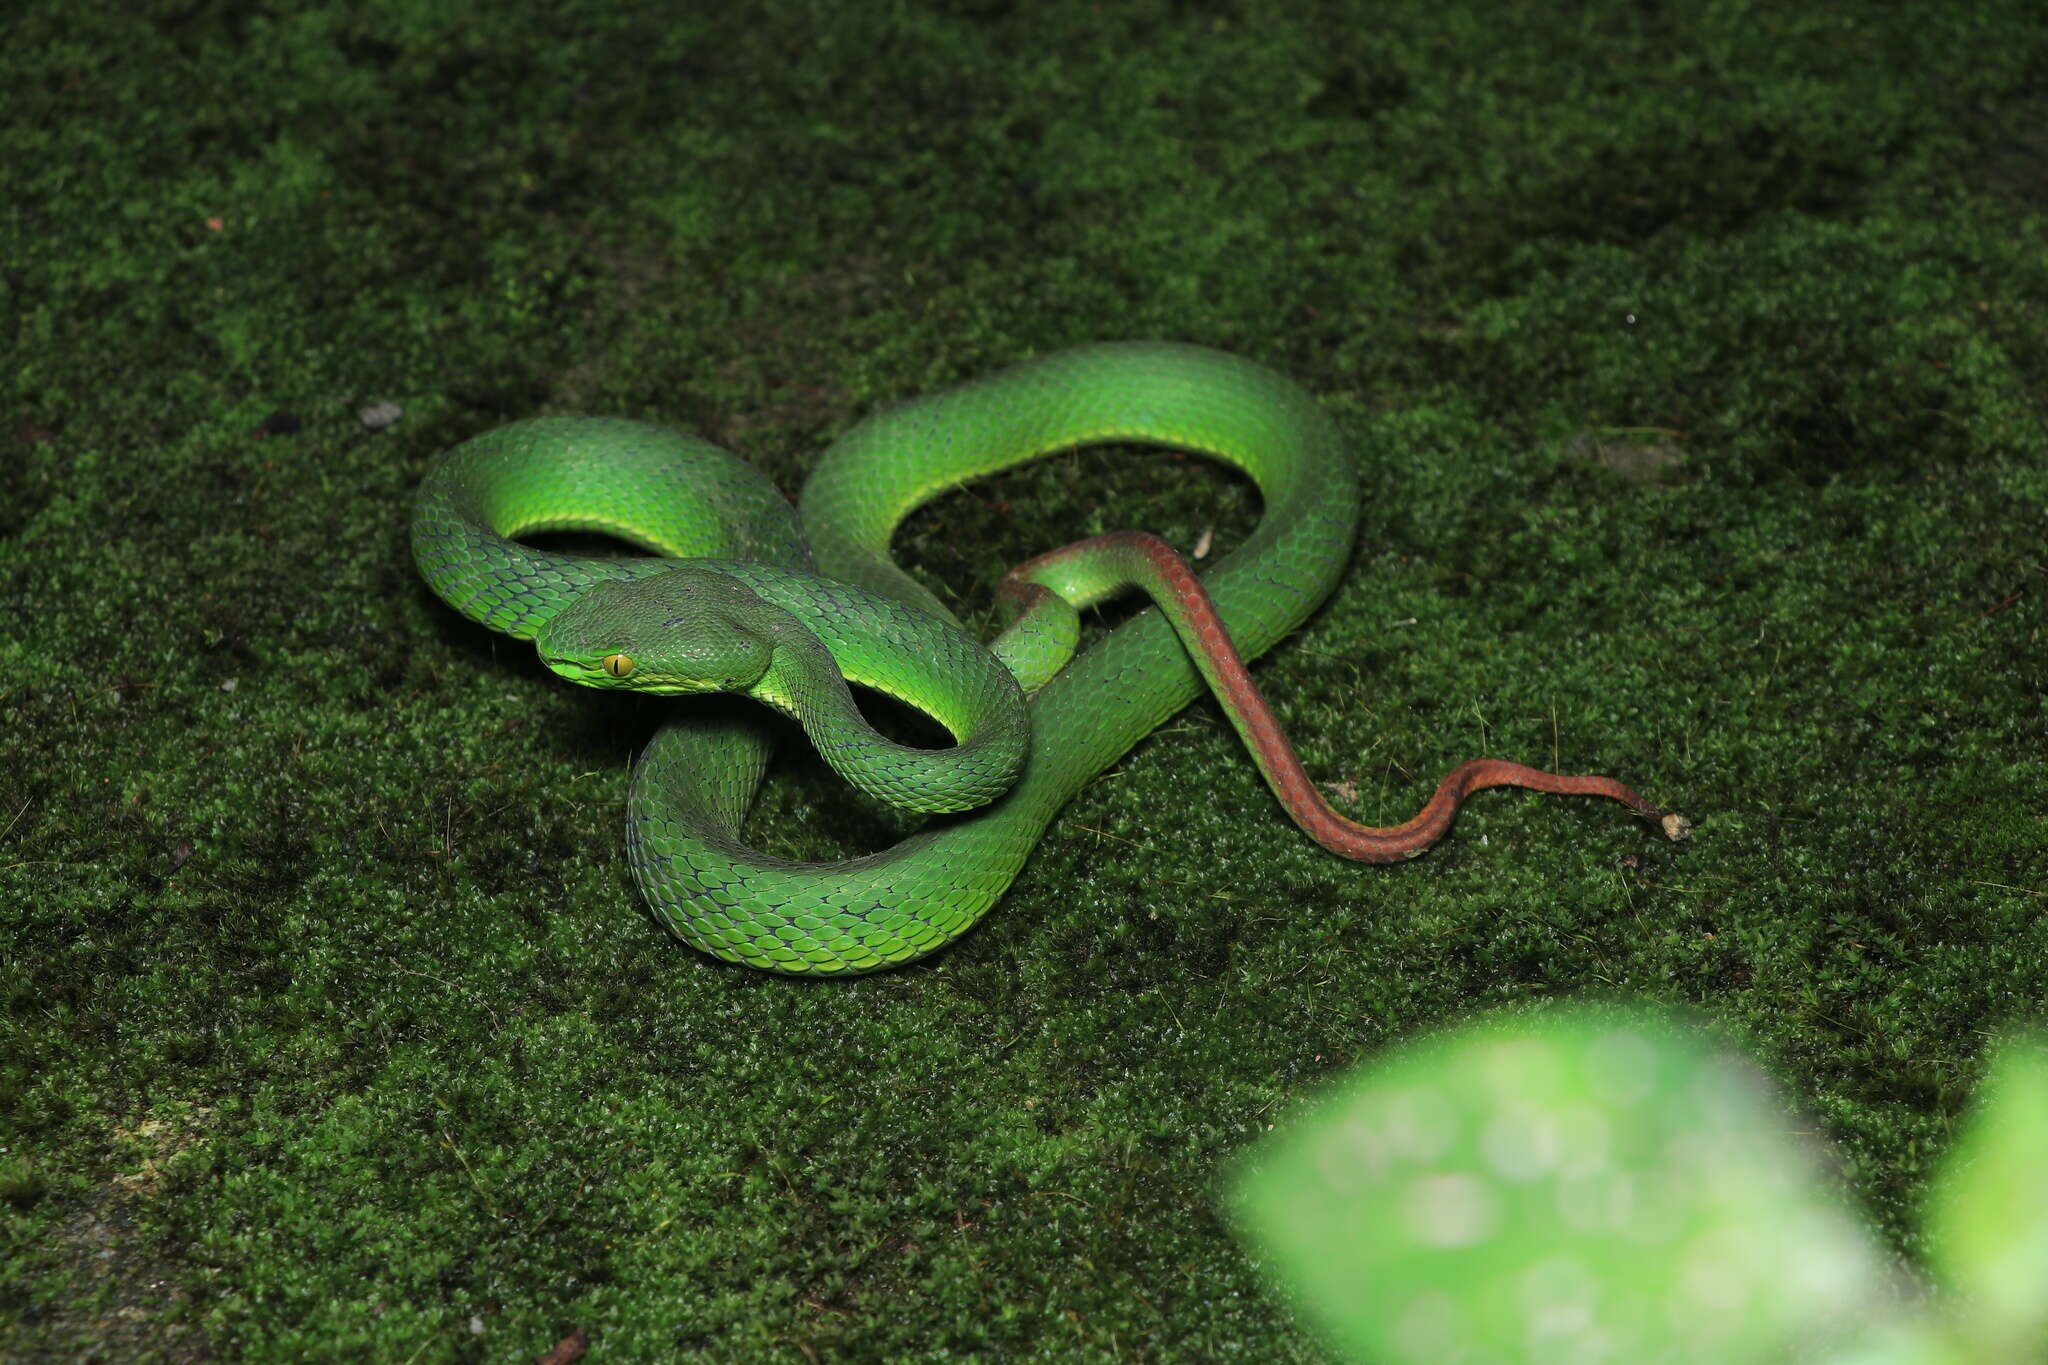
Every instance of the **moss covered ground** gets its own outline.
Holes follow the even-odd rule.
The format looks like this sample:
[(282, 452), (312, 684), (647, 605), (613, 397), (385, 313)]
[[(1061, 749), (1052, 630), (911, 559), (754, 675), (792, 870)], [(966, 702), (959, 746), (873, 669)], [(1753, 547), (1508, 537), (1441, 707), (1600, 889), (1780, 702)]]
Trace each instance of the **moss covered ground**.
[[(1232, 1236), (1219, 1189), (1233, 1158), (1332, 1073), (1420, 1030), (1589, 990), (1689, 1008), (1777, 1076), (1903, 1262), (1914, 1261), (1921, 1189), (2000, 1025), (2041, 1011), (2048, 984), (2048, 550), (2048, 25), (2031, 2), (1513, 8), (1494, 4), (750, 3), (635, 15), (609, 5), (31, 4), (0, 44), (0, 301), (7, 323), (0, 448), (0, 1355), (20, 1360), (528, 1360), (579, 1328), (601, 1362), (878, 1359), (1311, 1360), (1321, 1356)], [(1213, 705), (1196, 704), (1074, 800), (1003, 905), (954, 949), (906, 971), (850, 982), (790, 982), (708, 962), (667, 938), (638, 904), (620, 856), (627, 765), (662, 708), (560, 685), (524, 650), (454, 618), (411, 572), (407, 499), (434, 453), (503, 421), (554, 411), (622, 414), (690, 427), (756, 461), (790, 493), (831, 437), (876, 408), (1073, 342), (1169, 337), (1231, 349), (1284, 370), (1321, 397), (1353, 440), (1371, 489), (1355, 564), (1334, 600), (1257, 670), (1318, 774), (1363, 820), (1400, 820), (1452, 763), (1481, 752), (1622, 777), (1700, 822), (1677, 847), (1610, 805), (1489, 792), (1426, 859), (1384, 870), (1339, 863), (1286, 826)], [(1070, 455), (942, 500), (907, 527), (902, 555), (978, 622), (1004, 565), (1082, 533), (1131, 525), (1228, 544), (1257, 514), (1243, 485), (1188, 461)], [(764, 845), (811, 854), (871, 846), (886, 825), (796, 752), (756, 821)], [(382, 400), (404, 415), (373, 433), (357, 411)]]

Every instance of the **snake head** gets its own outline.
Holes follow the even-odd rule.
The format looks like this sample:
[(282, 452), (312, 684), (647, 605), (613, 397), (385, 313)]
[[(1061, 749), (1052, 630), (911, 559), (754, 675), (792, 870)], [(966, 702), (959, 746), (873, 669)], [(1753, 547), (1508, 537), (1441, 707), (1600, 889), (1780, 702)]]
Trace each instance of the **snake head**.
[(758, 683), (769, 667), (778, 610), (735, 579), (707, 568), (683, 565), (639, 579), (607, 581), (596, 585), (545, 624), (533, 640), (542, 660), (551, 670), (581, 685), (673, 695), (744, 691)]

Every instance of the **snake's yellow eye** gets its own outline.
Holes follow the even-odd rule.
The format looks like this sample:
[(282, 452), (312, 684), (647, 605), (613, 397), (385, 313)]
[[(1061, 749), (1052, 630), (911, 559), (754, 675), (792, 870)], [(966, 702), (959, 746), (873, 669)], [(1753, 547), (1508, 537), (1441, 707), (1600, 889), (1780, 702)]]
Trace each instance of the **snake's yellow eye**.
[(633, 671), (634, 661), (628, 656), (615, 653), (604, 657), (601, 661), (601, 665), (606, 673), (614, 677), (624, 678)]

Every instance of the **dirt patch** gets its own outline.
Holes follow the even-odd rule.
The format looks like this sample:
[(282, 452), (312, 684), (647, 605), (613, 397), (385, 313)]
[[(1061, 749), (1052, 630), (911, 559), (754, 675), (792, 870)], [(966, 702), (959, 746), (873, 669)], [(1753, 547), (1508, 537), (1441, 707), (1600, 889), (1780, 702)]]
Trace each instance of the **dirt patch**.
[(20, 1316), (18, 1339), (8, 1347), (10, 1361), (118, 1362), (145, 1360), (180, 1365), (219, 1359), (200, 1328), (185, 1319), (193, 1268), (171, 1251), (150, 1245), (138, 1228), (149, 1203), (163, 1192), (168, 1164), (210, 1141), (214, 1110), (202, 1105), (171, 1113), (151, 1113), (115, 1127), (111, 1137), (122, 1166), (91, 1193), (53, 1233), (57, 1274), (68, 1283), (68, 1291), (58, 1302), (30, 1308)]

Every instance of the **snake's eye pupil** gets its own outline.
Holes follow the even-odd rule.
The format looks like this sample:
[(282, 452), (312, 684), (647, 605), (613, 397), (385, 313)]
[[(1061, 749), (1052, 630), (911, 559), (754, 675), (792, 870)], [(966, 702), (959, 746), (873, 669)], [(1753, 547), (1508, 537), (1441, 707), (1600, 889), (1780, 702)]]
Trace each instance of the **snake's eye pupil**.
[(634, 665), (631, 658), (622, 654), (612, 654), (604, 657), (601, 662), (603, 669), (612, 677), (624, 677), (632, 672)]

